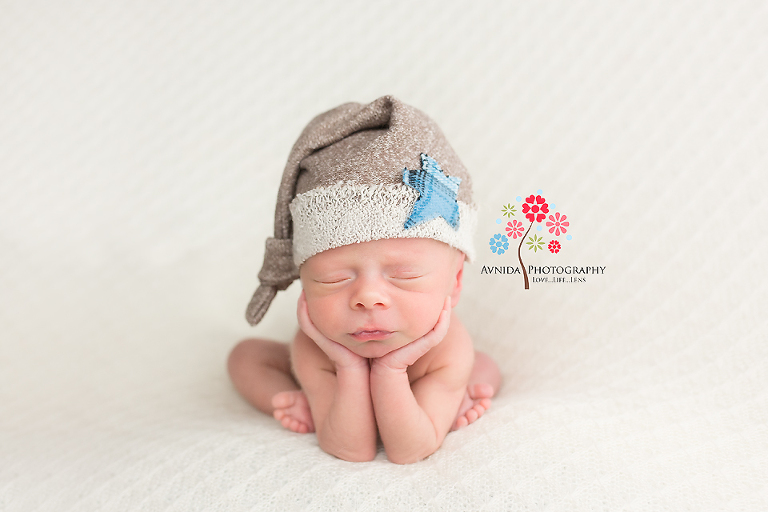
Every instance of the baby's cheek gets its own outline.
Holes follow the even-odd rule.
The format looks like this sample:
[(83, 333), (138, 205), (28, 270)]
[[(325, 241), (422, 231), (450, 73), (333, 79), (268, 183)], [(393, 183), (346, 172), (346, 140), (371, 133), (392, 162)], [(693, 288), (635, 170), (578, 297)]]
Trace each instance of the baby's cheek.
[(339, 314), (334, 310), (333, 305), (330, 301), (318, 300), (308, 302), (308, 309), (309, 315), (315, 325), (321, 333), (327, 337), (331, 336), (337, 328)]
[(430, 297), (429, 300), (422, 300), (413, 305), (409, 308), (411, 317), (413, 319), (414, 333), (416, 337), (422, 336), (429, 332), (436, 324), (442, 309), (442, 304), (437, 297)]

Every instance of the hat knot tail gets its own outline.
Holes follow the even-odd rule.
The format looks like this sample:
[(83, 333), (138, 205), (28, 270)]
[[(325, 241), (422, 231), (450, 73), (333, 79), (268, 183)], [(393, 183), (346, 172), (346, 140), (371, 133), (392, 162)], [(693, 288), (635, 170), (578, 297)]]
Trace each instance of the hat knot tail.
[(265, 314), (275, 296), (279, 290), (285, 290), (295, 280), (299, 277), (299, 272), (293, 261), (292, 239), (283, 239), (267, 238), (263, 266), (258, 275), (261, 284), (254, 293), (246, 311), (246, 318), (250, 325), (257, 325)]

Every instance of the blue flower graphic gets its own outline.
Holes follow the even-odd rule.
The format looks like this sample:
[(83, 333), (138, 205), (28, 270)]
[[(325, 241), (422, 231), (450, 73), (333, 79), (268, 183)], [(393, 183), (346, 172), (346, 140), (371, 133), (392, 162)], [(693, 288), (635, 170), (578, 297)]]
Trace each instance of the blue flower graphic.
[(493, 253), (501, 255), (509, 248), (509, 242), (506, 236), (499, 233), (490, 238), (490, 248)]

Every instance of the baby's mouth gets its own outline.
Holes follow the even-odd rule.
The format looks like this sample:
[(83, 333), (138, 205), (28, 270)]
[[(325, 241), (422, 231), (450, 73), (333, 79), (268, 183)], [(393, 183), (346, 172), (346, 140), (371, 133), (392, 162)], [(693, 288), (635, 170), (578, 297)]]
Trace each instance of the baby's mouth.
[(364, 341), (381, 340), (387, 339), (389, 337), (393, 334), (393, 332), (384, 330), (375, 329), (373, 330), (359, 330), (350, 334), (351, 337), (357, 341), (364, 342)]

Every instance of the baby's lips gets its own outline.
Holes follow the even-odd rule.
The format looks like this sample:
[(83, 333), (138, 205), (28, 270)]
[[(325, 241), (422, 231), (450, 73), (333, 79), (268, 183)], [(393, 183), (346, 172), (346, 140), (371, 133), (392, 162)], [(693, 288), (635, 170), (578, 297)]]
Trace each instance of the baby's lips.
[(358, 341), (362, 341), (381, 340), (385, 339), (391, 336), (394, 332), (381, 329), (361, 329), (349, 334), (351, 337)]

